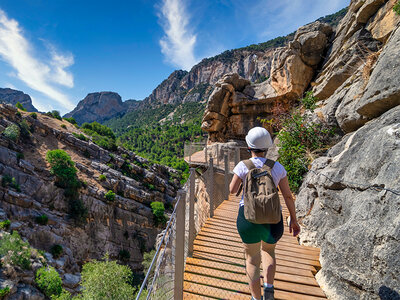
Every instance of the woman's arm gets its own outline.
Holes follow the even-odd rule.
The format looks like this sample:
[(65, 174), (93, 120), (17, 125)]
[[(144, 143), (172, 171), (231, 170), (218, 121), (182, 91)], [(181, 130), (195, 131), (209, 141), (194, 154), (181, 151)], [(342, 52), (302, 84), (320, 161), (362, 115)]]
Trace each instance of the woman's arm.
[(233, 194), (237, 193), (238, 190), (242, 181), (240, 177), (237, 175), (235, 173), (231, 181), (229, 188), (230, 193)]
[(291, 193), (287, 176), (284, 177), (284, 178), (280, 180), (279, 185), (279, 187), (281, 191), (286, 205), (289, 211), (290, 215), (290, 219), (289, 230), (291, 234), (293, 230), (293, 236), (297, 236), (300, 231), (300, 227), (297, 221), (297, 220), (294, 201)]

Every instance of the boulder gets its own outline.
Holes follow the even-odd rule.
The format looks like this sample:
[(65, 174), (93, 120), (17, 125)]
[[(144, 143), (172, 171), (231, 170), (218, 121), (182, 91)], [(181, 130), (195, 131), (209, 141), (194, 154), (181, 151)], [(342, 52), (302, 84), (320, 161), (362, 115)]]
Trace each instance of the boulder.
[(400, 199), (399, 195), (400, 185), (400, 106), (397, 106), (376, 119), (369, 122), (356, 131), (345, 136), (342, 141), (329, 150), (327, 156), (316, 159), (302, 185), (296, 201), (297, 214), (302, 225), (301, 242), (316, 245), (321, 248), (320, 260), (322, 268), (317, 275), (317, 279), (329, 299), (376, 299), (383, 293), (390, 291), (400, 291), (400, 258), (398, 254), (400, 250)]

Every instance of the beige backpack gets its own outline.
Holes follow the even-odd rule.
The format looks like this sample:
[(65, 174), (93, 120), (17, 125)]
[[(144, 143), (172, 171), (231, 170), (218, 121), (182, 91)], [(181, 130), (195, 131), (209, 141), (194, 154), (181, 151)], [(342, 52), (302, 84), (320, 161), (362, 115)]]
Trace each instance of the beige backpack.
[(271, 171), (276, 161), (274, 161), (267, 159), (262, 168), (256, 168), (253, 162), (249, 159), (243, 161), (249, 171), (244, 181), (244, 217), (250, 222), (258, 224), (275, 224), (280, 222), (281, 218), (280, 202), (277, 188), (274, 183), (272, 178)]

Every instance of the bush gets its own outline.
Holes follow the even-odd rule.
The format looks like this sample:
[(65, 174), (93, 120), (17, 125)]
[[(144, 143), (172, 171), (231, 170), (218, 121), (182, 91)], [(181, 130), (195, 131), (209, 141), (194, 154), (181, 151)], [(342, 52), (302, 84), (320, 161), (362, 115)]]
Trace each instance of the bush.
[(54, 258), (56, 258), (60, 257), (60, 256), (63, 252), (63, 247), (61, 245), (57, 244), (56, 244), (51, 247), (50, 252)]
[(22, 191), (21, 190), (20, 187), (15, 178), (8, 175), (3, 175), (2, 178), (2, 186), (5, 187), (9, 187), (13, 188), (18, 192)]
[(143, 258), (142, 265), (144, 270), (142, 271), (146, 274), (150, 266), (154, 256), (156, 252), (155, 250), (151, 250), (150, 252), (146, 252), (143, 254)]
[(62, 290), (62, 281), (60, 276), (56, 270), (52, 267), (51, 266), (45, 267), (43, 266), (37, 271), (35, 281), (40, 290), (48, 297), (55, 295), (57, 296), (61, 294)]
[(311, 91), (307, 92), (306, 92), (305, 96), (301, 99), (301, 102), (305, 108), (310, 110), (313, 111), (314, 111), (315, 108), (317, 108), (316, 102), (318, 101), (318, 98), (314, 97), (313, 92)]
[(18, 161), (22, 159), (24, 159), (24, 154), (20, 152), (19, 152), (16, 154), (17, 158)]
[(74, 132), (72, 134), (77, 138), (84, 141), (88, 141), (88, 138), (84, 135), (82, 133), (78, 134)]
[(52, 150), (47, 152), (46, 156), (46, 160), (50, 163), (51, 168), (51, 172), (57, 177), (57, 182), (60, 187), (76, 187), (77, 185), (76, 173), (77, 173), (74, 162), (72, 161), (70, 156), (63, 150), (58, 149), (56, 150)]
[(50, 112), (47, 112), (46, 114), (47, 116), (58, 119), (58, 120), (62, 120), (61, 116), (59, 111), (55, 110), (54, 110)]
[(25, 269), (29, 269), (31, 265), (30, 261), (31, 253), (31, 249), (28, 243), (23, 241), (19, 235), (17, 231), (13, 231), (13, 234), (3, 233), (2, 239), (0, 239), (0, 256), (5, 264), (9, 263), (12, 265), (17, 265)]
[(113, 191), (109, 190), (105, 195), (105, 198), (106, 200), (111, 202), (115, 200), (115, 193)]
[(102, 182), (102, 181), (106, 181), (107, 177), (106, 179), (106, 175), (102, 174), (100, 176), (99, 174), (98, 180)]
[(66, 129), (67, 128), (65, 124), (63, 124), (62, 123), (61, 128)]
[(119, 265), (114, 261), (109, 261), (107, 254), (104, 261), (100, 261), (94, 260), (83, 265), (81, 274), (82, 278), (81, 283), (82, 290), (81, 299), (87, 299), (106, 300), (110, 299), (119, 300), (128, 300), (133, 299), (134, 291), (135, 291), (134, 287), (130, 284), (132, 280), (132, 272), (128, 266)]
[(10, 289), (7, 285), (5, 288), (1, 288), (0, 291), (0, 298), (1, 298), (9, 294), (10, 290)]
[(23, 111), (27, 111), (20, 102), (17, 102), (15, 106), (19, 109)]
[(83, 151), (83, 156), (86, 158), (90, 158), (91, 156), (90, 152), (86, 149)]
[(36, 217), (35, 218), (36, 223), (38, 223), (40, 225), (47, 225), (48, 221), (48, 216), (44, 214), (41, 215)]
[(64, 118), (64, 120), (65, 120), (72, 124), (77, 124), (76, 120), (72, 117), (68, 118)]
[(23, 117), (22, 116), (22, 115), (18, 110), (15, 114), (15, 116), (17, 116), (19, 118)]
[(33, 112), (31, 114), (30, 112), (30, 116), (34, 119), (37, 119), (37, 113)]
[(283, 129), (278, 133), (279, 145), (278, 143), (279, 148), (278, 152), (280, 156), (279, 161), (286, 169), (290, 187), (295, 193), (300, 186), (305, 172), (307, 172), (307, 166), (311, 160), (313, 153), (320, 150), (329, 143), (329, 139), (333, 135), (333, 131), (322, 124), (313, 123), (308, 121), (297, 111), (283, 121)]
[(3, 229), (8, 230), (11, 224), (11, 221), (7, 219), (8, 220), (5, 220), (1, 222), (0, 223), (0, 229)]
[(20, 133), (23, 138), (29, 138), (31, 134), (31, 129), (25, 119), (18, 124), (20, 129)]
[(74, 199), (70, 200), (69, 205), (69, 213), (72, 218), (81, 223), (85, 221), (88, 215), (88, 211), (82, 200), (78, 198), (79, 199)]
[(164, 214), (165, 209), (163, 203), (158, 201), (157, 201), (150, 203), (151, 209), (152, 207), (152, 212), (154, 216), (155, 223), (158, 225), (159, 224), (165, 224), (166, 220), (166, 218)]
[(18, 126), (14, 124), (8, 126), (6, 126), (8, 127), (4, 130), (3, 135), (16, 143), (20, 136), (20, 130)]
[(128, 251), (124, 249), (119, 251), (119, 255), (118, 256), (120, 260), (125, 262), (129, 260), (130, 259), (130, 255), (129, 251)]
[(400, 15), (400, 1), (397, 1), (394, 6), (393, 9), (394, 12), (398, 15)]

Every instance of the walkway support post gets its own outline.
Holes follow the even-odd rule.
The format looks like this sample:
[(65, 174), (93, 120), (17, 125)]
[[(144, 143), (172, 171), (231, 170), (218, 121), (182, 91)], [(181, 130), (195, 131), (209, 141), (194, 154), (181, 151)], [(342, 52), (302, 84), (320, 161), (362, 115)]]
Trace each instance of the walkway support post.
[(219, 150), (220, 148), (218, 143), (217, 146), (217, 154), (216, 152), (217, 156), (217, 160), (216, 165), (219, 166), (220, 161)]
[(193, 245), (195, 237), (195, 232), (194, 213), (194, 209), (195, 189), (195, 168), (191, 168), (190, 170), (189, 187), (189, 229), (188, 252), (188, 256), (191, 257), (193, 256)]
[(228, 156), (229, 154), (227, 148), (224, 155), (224, 171), (225, 169), (224, 176), (224, 194), (225, 198), (224, 200), (228, 199), (229, 193), (230, 174), (229, 169), (229, 163)]
[(205, 157), (205, 163), (207, 163), (208, 159), (208, 151), (207, 142), (204, 149)]
[(192, 149), (192, 145), (193, 144), (189, 143), (189, 165), (191, 163)]
[(235, 149), (235, 167), (240, 161), (240, 149), (241, 148), (237, 147)]
[(214, 171), (213, 158), (211, 157), (209, 161), (209, 177), (207, 182), (209, 189), (209, 197), (210, 213), (210, 217), (213, 217), (214, 215)]
[(185, 221), (186, 193), (180, 189), (178, 197), (179, 200), (176, 212), (176, 220), (175, 231), (176, 235), (175, 254), (175, 265), (174, 288), (174, 299), (179, 300), (183, 299), (183, 293), (184, 259), (185, 233)]

